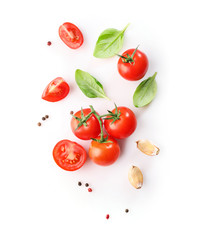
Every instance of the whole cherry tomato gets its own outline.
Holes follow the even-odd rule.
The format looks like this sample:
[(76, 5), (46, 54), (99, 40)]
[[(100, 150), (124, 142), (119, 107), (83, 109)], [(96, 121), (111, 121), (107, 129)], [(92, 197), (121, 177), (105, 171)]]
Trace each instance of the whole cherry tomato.
[(53, 150), (53, 157), (57, 165), (61, 168), (68, 171), (74, 171), (82, 167), (84, 164), (86, 160), (87, 156), (85, 149), (80, 145), (75, 142), (73, 142), (69, 140), (60, 140), (55, 146)]
[[(100, 126), (99, 122), (94, 114), (91, 114), (91, 115), (85, 123), (77, 129), (79, 123), (78, 119), (76, 119), (73, 117), (72, 116), (71, 123), (71, 128), (76, 137), (77, 137), (83, 140), (89, 140), (92, 138), (96, 138), (100, 133)], [(88, 115), (91, 111), (91, 109), (87, 108), (86, 108), (75, 113), (74, 116), (80, 119), (82, 119)], [(83, 117), (82, 115), (83, 112)]]
[(142, 52), (136, 48), (137, 49), (130, 49), (124, 52), (120, 58), (119, 57), (117, 68), (118, 66), (118, 70), (121, 76), (127, 80), (134, 81), (139, 80), (144, 77), (148, 69), (148, 65), (149, 65), (147, 56)]
[(50, 82), (45, 89), (42, 95), (42, 99), (43, 99), (50, 102), (56, 102), (61, 100), (67, 96), (70, 90), (70, 88), (69, 86), (63, 78), (59, 77)]
[(63, 24), (59, 27), (59, 35), (61, 39), (66, 45), (72, 49), (76, 49), (80, 47), (83, 43), (84, 39), (83, 40), (83, 36), (79, 28), (75, 25), (71, 23), (67, 22)]
[(117, 120), (109, 119), (108, 119), (109, 117), (108, 116), (106, 120), (104, 120), (104, 125), (106, 130), (109, 135), (115, 138), (120, 139), (126, 138), (130, 136), (135, 130), (137, 125), (137, 122), (135, 114), (134, 115), (133, 111), (126, 107), (118, 107), (112, 110), (113, 114), (115, 114), (117, 110)]
[[(113, 164), (118, 158), (120, 154), (120, 149), (119, 145), (116, 140), (109, 136), (108, 137), (107, 142), (101, 143), (94, 140), (92, 140), (89, 149), (89, 156), (93, 162), (99, 165), (103, 166), (107, 166)], [(100, 137), (97, 137), (97, 139), (100, 139)]]

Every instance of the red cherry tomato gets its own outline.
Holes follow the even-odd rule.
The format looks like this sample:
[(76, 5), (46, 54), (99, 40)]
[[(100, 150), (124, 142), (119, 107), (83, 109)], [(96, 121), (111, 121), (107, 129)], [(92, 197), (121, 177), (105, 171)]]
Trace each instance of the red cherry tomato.
[[(104, 120), (104, 125), (106, 130), (108, 134), (115, 138), (120, 139), (126, 138), (130, 136), (135, 130), (137, 125), (137, 122), (135, 114), (134, 115), (133, 111), (126, 107), (118, 107), (118, 113), (120, 110), (121, 115), (119, 116), (119, 120), (117, 120), (114, 122), (113, 123), (113, 119), (108, 119)], [(116, 108), (111, 112), (115, 113)]]
[[(96, 138), (100, 133), (100, 126), (99, 122), (94, 114), (92, 114), (86, 122), (87, 127), (83, 125), (76, 130), (75, 130), (77, 127), (79, 123), (79, 121), (73, 117), (72, 116), (71, 123), (71, 128), (76, 137), (77, 137), (83, 140), (89, 140), (92, 138)], [(83, 109), (83, 113), (85, 117), (86, 116), (91, 112), (91, 109), (87, 108), (88, 109)], [(75, 116), (81, 119), (82, 119), (81, 112), (80, 110), (73, 115)]]
[(53, 150), (53, 157), (57, 165), (61, 168), (68, 171), (74, 171), (82, 167), (84, 164), (86, 160), (86, 152), (84, 148), (80, 145), (75, 142), (73, 142), (69, 140), (60, 140), (55, 146)]
[(69, 85), (65, 82), (63, 78), (59, 77), (49, 83), (45, 89), (42, 95), (42, 99), (43, 99), (50, 102), (56, 102), (61, 100), (67, 96), (70, 90), (70, 89)]
[(66, 45), (72, 49), (76, 49), (80, 47), (83, 43), (84, 39), (82, 34), (78, 27), (71, 23), (67, 22), (63, 24), (59, 27), (59, 35), (61, 39)]
[[(94, 162), (99, 165), (103, 166), (107, 166), (113, 164), (118, 158), (120, 154), (120, 149), (119, 145), (116, 140), (109, 136), (107, 140), (108, 141), (112, 141), (109, 143), (100, 143), (96, 141), (92, 140), (89, 149), (89, 156), (93, 162)], [(97, 139), (100, 139), (100, 137), (97, 137)]]
[[(135, 54), (132, 59), (130, 59), (129, 56), (131, 57), (135, 49), (130, 49), (126, 51), (121, 55), (127, 59), (128, 59), (129, 57), (129, 61), (125, 62), (125, 59), (120, 57), (120, 58), (118, 61), (118, 65), (117, 65), (120, 75), (127, 80), (134, 81), (139, 80), (144, 77), (148, 69), (148, 59), (146, 55), (142, 52), (138, 50), (136, 50)], [(130, 60), (132, 60), (133, 58), (133, 61)]]

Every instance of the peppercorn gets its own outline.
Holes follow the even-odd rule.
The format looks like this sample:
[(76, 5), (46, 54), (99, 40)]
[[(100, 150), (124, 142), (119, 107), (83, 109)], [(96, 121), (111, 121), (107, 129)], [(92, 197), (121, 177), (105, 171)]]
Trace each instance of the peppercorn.
[(74, 112), (72, 111), (70, 111), (71, 116)]
[(110, 217), (108, 213), (106, 216), (106, 219), (110, 219), (108, 218)]
[(44, 117), (42, 117), (43, 122), (45, 120), (47, 119)]
[(45, 118), (49, 118), (49, 115), (45, 115)]
[(48, 41), (47, 44), (49, 46), (52, 44), (51, 41)]
[(88, 188), (88, 192), (92, 192), (92, 189), (90, 188)]
[(78, 182), (78, 185), (81, 186), (83, 184), (80, 182)]
[(128, 213), (129, 211), (129, 209), (125, 209), (125, 212)]
[(36, 124), (39, 126), (41, 126), (41, 123), (39, 122)]
[(87, 183), (84, 185), (87, 187), (90, 185)]

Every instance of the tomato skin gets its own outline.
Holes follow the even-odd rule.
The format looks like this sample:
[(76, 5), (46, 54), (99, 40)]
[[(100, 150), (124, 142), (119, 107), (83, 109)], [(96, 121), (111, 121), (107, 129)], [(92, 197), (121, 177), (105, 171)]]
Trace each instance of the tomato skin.
[[(137, 124), (136, 116), (135, 115), (132, 110), (126, 107), (117, 107), (119, 113), (119, 111), (121, 112), (120, 119), (115, 121), (116, 122), (112, 123), (113, 120), (112, 119), (108, 120), (109, 119), (104, 120), (104, 125), (106, 130), (109, 135), (115, 138), (119, 139), (123, 139), (128, 137), (135, 131)], [(116, 108), (115, 110), (114, 108), (112, 112), (115, 113)]]
[[(76, 137), (77, 137), (83, 140), (90, 140), (91, 138), (95, 138), (99, 135), (101, 130), (100, 131), (100, 126), (99, 122), (94, 114), (92, 114), (88, 120), (86, 122), (87, 126), (82, 125), (81, 127), (76, 130), (74, 129), (76, 129), (79, 122), (79, 121), (72, 117), (71, 122), (71, 128)], [(91, 111), (91, 109), (87, 108), (85, 109), (83, 109), (84, 116), (88, 115)], [(79, 118), (81, 118), (81, 111), (79, 111), (74, 114), (74, 115)]]
[(70, 90), (70, 88), (69, 86), (63, 78), (59, 77), (50, 82), (47, 86), (43, 92), (42, 96), (42, 100), (43, 99), (50, 102), (56, 102), (61, 100), (67, 96)]
[[(123, 62), (121, 57), (119, 58), (117, 68), (118, 66), (118, 71), (123, 78), (130, 81), (135, 81), (139, 80), (144, 77), (148, 69), (148, 65), (149, 65), (147, 56), (142, 52), (139, 50), (137, 50), (133, 58), (134, 62), (131, 63), (127, 63)], [(129, 49), (122, 54), (122, 56), (127, 57), (127, 54), (132, 55), (135, 49)]]
[[(83, 166), (86, 160), (87, 156), (85, 149), (82, 146), (75, 142), (70, 141), (65, 139), (58, 142), (55, 146), (53, 150), (53, 156), (54, 160), (59, 167), (65, 170), (69, 171), (73, 171), (77, 170)], [(75, 161), (74, 163), (72, 162)]]
[(72, 49), (76, 49), (80, 47), (83, 43), (84, 39), (82, 33), (79, 28), (75, 25), (69, 22), (66, 22), (60, 26), (59, 29), (59, 35), (61, 39), (68, 47)]
[[(89, 149), (89, 156), (93, 162), (99, 165), (104, 166), (108, 166), (114, 163), (118, 158), (120, 154), (120, 149), (119, 145), (116, 140), (109, 136), (107, 141), (112, 141), (112, 143), (100, 143), (93, 140), (91, 142)], [(100, 139), (100, 137), (97, 137), (97, 139)]]

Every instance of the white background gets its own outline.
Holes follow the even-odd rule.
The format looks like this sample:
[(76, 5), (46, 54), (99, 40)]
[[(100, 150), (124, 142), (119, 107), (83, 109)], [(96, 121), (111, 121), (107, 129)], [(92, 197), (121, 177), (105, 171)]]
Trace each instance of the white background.
[[(0, 56), (1, 60), (0, 75), (1, 88), (0, 93), (1, 110), (0, 127), (1, 144), (0, 173), (0, 240), (17, 239), (23, 240), (66, 239), (137, 239), (198, 239), (198, 217), (199, 213), (198, 202), (198, 169), (199, 165), (198, 150), (198, 95), (199, 90), (198, 67), (199, 48), (198, 25), (199, 19), (197, 1), (160, 1), (156, 0), (134, 1), (60, 1), (25, 1), (2, 1), (0, 8), (0, 25), (1, 33)], [(88, 150), (89, 142), (81, 141), (74, 136), (70, 129), (70, 110), (76, 111), (91, 104), (102, 114), (114, 108), (113, 102), (130, 108), (135, 112), (138, 122), (137, 130), (132, 136), (120, 143), (122, 153), (118, 161), (110, 167), (100, 167), (89, 161), (77, 172), (67, 172), (57, 167), (52, 157), (52, 149), (60, 139), (71, 139), (81, 144)], [(125, 34), (124, 44), (121, 53), (140, 44), (140, 50), (146, 53), (149, 59), (149, 69), (145, 77), (149, 77), (157, 70), (158, 93), (156, 97), (150, 105), (142, 109), (135, 109), (132, 102), (133, 93), (139, 82), (129, 82), (121, 78), (117, 71), (117, 57), (106, 59), (96, 59), (92, 55), (97, 38), (103, 30), (110, 27), (121, 29), (129, 22), (131, 23)], [(74, 73), (77, 68), (87, 71), (97, 78), (103, 85), (106, 93), (112, 99), (112, 103), (102, 99), (90, 99), (83, 95), (75, 83)], [(48, 83), (59, 75), (69, 83), (71, 89), (70, 94), (62, 101), (55, 103), (44, 102), (41, 98), (42, 92)], [(67, 21), (76, 24), (82, 31), (85, 41), (79, 50), (70, 50), (58, 37), (58, 26)], [(147, 157), (136, 149), (135, 140), (146, 138), (157, 144), (161, 150), (157, 157)], [(136, 165), (142, 170), (144, 177), (143, 189), (136, 190), (128, 183), (127, 174), (131, 165)], [(86, 188), (77, 186), (77, 181), (88, 182), (93, 189), (93, 193), (88, 193)], [(47, 113), (50, 117), (39, 129), (36, 123)], [(105, 215), (110, 213), (110, 219), (106, 220)], [(52, 41), (52, 46), (47, 46), (47, 41)], [(126, 208), (130, 210), (128, 214), (124, 213)]]

